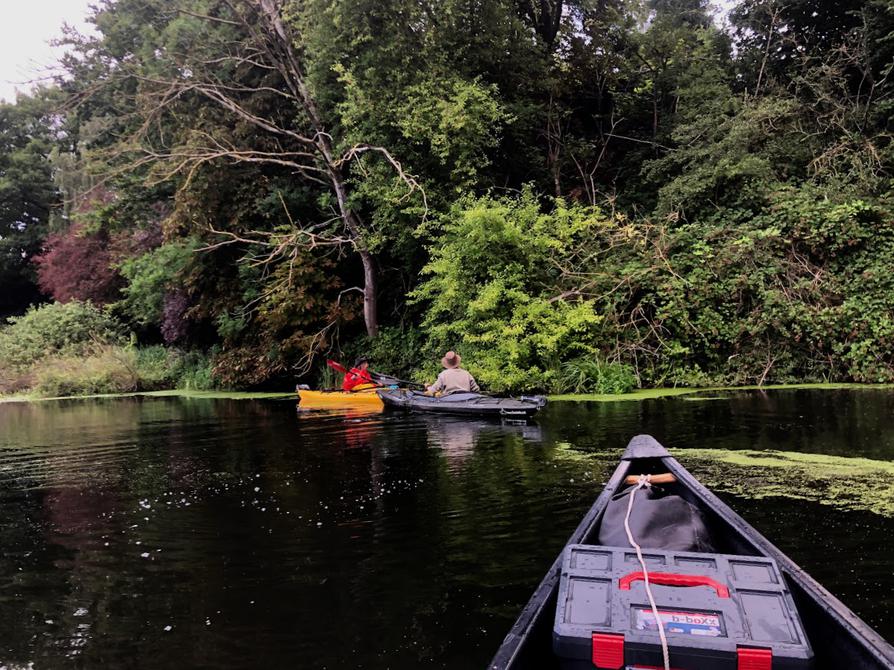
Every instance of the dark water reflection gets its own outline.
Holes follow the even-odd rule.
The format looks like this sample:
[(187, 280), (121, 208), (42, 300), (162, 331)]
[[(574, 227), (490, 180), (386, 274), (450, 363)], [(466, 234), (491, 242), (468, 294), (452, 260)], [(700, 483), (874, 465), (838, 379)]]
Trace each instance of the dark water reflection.
[[(535, 425), (515, 426), (400, 415), (296, 413), (293, 402), (145, 398), (0, 405), (0, 667), (54, 667), (353, 668), (483, 668), (543, 572), (591, 502), (631, 434), (649, 431), (672, 448), (773, 449), (894, 460), (894, 433), (888, 430), (894, 410), (894, 391), (859, 390), (732, 393), (716, 399), (672, 399), (604, 404), (555, 403)], [(894, 520), (870, 513), (846, 512), (798, 500), (729, 498), (731, 504), (889, 638), (894, 637), (892, 558), (885, 550)]]

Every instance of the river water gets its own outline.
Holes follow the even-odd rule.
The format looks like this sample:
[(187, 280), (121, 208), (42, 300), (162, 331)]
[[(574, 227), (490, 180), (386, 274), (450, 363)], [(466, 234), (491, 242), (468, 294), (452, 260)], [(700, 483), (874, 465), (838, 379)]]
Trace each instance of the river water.
[[(894, 557), (889, 550), (894, 526), (885, 474), (894, 462), (894, 392), (876, 389), (745, 392), (609, 403), (554, 402), (536, 422), (520, 426), (409, 415), (297, 411), (292, 400), (224, 400), (144, 397), (0, 404), (0, 668), (452, 668), (483, 668), (542, 575), (599, 491), (632, 434), (652, 433), (754, 525), (889, 639), (894, 638)], [(767, 485), (775, 469), (754, 471), (736, 457), (757, 452), (793, 452), (799, 473)]]

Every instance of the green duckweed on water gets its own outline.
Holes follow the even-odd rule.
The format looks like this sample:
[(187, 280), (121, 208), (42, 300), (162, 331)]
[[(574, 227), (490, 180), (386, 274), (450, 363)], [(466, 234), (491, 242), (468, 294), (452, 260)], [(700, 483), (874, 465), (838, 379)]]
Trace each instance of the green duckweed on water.
[(81, 396), (43, 397), (27, 395), (0, 397), (0, 403), (7, 402), (38, 402), (60, 400), (87, 399), (99, 399), (133, 397), (139, 396), (158, 397), (173, 397), (201, 399), (247, 399), (251, 400), (288, 398), (297, 396), (294, 392), (258, 392), (228, 391), (165, 390), (161, 391), (140, 392), (121, 394), (102, 394)]
[(604, 402), (629, 401), (678, 396), (696, 393), (707, 390), (696, 388), (657, 388), (655, 389), (640, 389), (623, 394), (562, 394), (549, 396), (549, 401), (571, 401)]
[(772, 451), (697, 449), (686, 449), (677, 455), (701, 482), (716, 492), (725, 492), (738, 496), (756, 499), (779, 497), (807, 500), (839, 508), (873, 512), (885, 516), (894, 517), (894, 488), (890, 484), (894, 476), (894, 462), (805, 453)]
[[(694, 388), (687, 387), (642, 389), (623, 394), (565, 394), (549, 396), (550, 401), (606, 402), (629, 401), (682, 396), (692, 396), (696, 394), (724, 392), (749, 391), (796, 390), (801, 389), (824, 390), (894, 389), (894, 384), (821, 383), (805, 383), (803, 384), (766, 385)], [(711, 397), (687, 397), (686, 400), (711, 400), (724, 398), (713, 396)]]
[[(700, 482), (713, 491), (751, 499), (762, 499), (778, 497), (810, 501), (845, 510), (869, 511), (883, 516), (894, 517), (894, 488), (888, 483), (894, 479), (894, 462), (860, 458), (796, 452), (685, 448), (672, 453)], [(582, 450), (567, 442), (555, 443), (554, 456), (562, 462), (611, 465), (611, 469), (602, 472), (606, 480), (617, 462), (620, 451), (614, 450)]]

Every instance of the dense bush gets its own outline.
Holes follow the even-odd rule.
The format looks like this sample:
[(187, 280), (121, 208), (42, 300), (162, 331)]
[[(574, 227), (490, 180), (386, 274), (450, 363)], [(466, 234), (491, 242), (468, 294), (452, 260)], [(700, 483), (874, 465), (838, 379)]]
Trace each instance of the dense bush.
[(343, 364), (349, 367), (357, 356), (363, 355), (369, 358), (371, 369), (404, 379), (409, 379), (423, 368), (441, 356), (425, 350), (424, 334), (421, 330), (413, 328), (386, 327), (381, 329), (375, 338), (363, 336), (353, 341), (341, 354)]
[(72, 356), (82, 355), (96, 345), (119, 344), (124, 342), (121, 325), (105, 311), (89, 303), (73, 301), (68, 303), (53, 303), (29, 309), (23, 316), (10, 318), (7, 326), (0, 328), (0, 369), (23, 370), (42, 358), (55, 355)]
[[(182, 276), (189, 264), (199, 244), (196, 240), (189, 239), (181, 242), (166, 244), (135, 257), (126, 260), (120, 264), (120, 271), (127, 282), (122, 292), (124, 297), (119, 306), (131, 320), (140, 324), (158, 323), (165, 326), (166, 298), (171, 291), (182, 287)], [(182, 309), (176, 316), (182, 317)]]
[(57, 396), (132, 392), (140, 389), (140, 381), (137, 363), (137, 352), (127, 347), (104, 345), (95, 347), (93, 351), (86, 355), (57, 355), (46, 358), (35, 366), (33, 391), (39, 395), (52, 397)]
[[(544, 214), (530, 196), (466, 201), (454, 211), (425, 271), (427, 278), (415, 295), (426, 307), (424, 327), (436, 348), (456, 348), (464, 355), (467, 367), (493, 390), (538, 388), (587, 390), (628, 389), (635, 384), (733, 384), (808, 381), (894, 381), (894, 281), (885, 269), (894, 263), (894, 214), (884, 201), (821, 197), (815, 187), (778, 185), (735, 195), (760, 202), (760, 213), (743, 216), (733, 203), (687, 222), (608, 220), (592, 208), (557, 201), (552, 211)], [(619, 361), (619, 367), (604, 367), (603, 360)]]
[(594, 357), (582, 357), (565, 362), (562, 366), (562, 374), (554, 388), (557, 392), (574, 393), (621, 394), (629, 392), (636, 388), (638, 381), (634, 372), (630, 366), (615, 362), (607, 362)]
[(178, 359), (174, 374), (176, 388), (184, 390), (209, 390), (221, 388), (221, 382), (213, 375), (213, 367), (209, 357), (199, 352), (184, 352)]
[(140, 347), (126, 343), (121, 324), (106, 312), (88, 303), (71, 302), (66, 304), (54, 303), (31, 309), (24, 316), (11, 319), (9, 325), (0, 330), (0, 393), (31, 392), (47, 396), (145, 391), (176, 388), (199, 390), (217, 388), (217, 382), (213, 377), (209, 358), (200, 352), (186, 352), (157, 345)]
[(139, 381), (140, 390), (149, 390), (171, 388), (176, 384), (179, 353), (175, 350), (169, 350), (159, 345), (151, 345), (131, 349), (134, 355), (134, 365)]
[(68, 354), (54, 354), (38, 360), (20, 377), (17, 385), (0, 386), (0, 391), (29, 391), (41, 396), (60, 396), (117, 393), (171, 389), (196, 390), (209, 390), (219, 387), (212, 376), (210, 362), (206, 356), (196, 352), (184, 352), (159, 346), (139, 347), (115, 345), (94, 345), (76, 355)]
[(462, 199), (443, 220), (439, 243), (431, 249), (432, 259), (423, 272), (426, 279), (413, 296), (428, 308), (422, 325), (429, 337), (429, 348), (435, 351), (457, 350), (465, 357), (467, 367), (485, 387), (493, 391), (542, 389), (555, 385), (559, 363), (592, 350), (602, 318), (597, 312), (593, 301), (563, 289), (566, 272), (571, 272), (585, 242), (611, 223), (595, 208), (569, 206), (559, 199), (553, 212), (544, 213), (534, 195), (529, 190), (518, 198)]

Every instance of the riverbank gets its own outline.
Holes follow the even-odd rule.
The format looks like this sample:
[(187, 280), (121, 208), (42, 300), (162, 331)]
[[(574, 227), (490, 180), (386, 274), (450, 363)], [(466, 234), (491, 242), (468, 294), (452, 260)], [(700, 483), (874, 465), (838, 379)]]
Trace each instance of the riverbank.
[(295, 396), (295, 392), (254, 392), (217, 390), (213, 391), (181, 390), (174, 389), (166, 390), (110, 394), (94, 394), (67, 396), (45, 397), (24, 394), (7, 396), (0, 396), (0, 403), (33, 402), (43, 402), (65, 400), (107, 399), (144, 396), (149, 397), (175, 397), (205, 399), (281, 399)]
[[(795, 390), (799, 389), (822, 390), (894, 389), (894, 384), (825, 383), (805, 383), (799, 384), (728, 386), (708, 387), (639, 389), (626, 394), (562, 394), (549, 396), (550, 401), (604, 402), (637, 401), (658, 398), (696, 395), (706, 393), (745, 391)], [(711, 398), (700, 398), (706, 400)]]
[[(833, 390), (894, 389), (894, 384), (820, 383), (806, 383), (802, 384), (734, 386), (694, 388), (666, 388), (640, 389), (624, 394), (561, 394), (548, 396), (549, 402), (614, 402), (635, 401), (684, 396), (693, 396), (692, 400), (712, 400), (720, 398), (704, 397), (707, 393), (724, 393), (740, 391), (807, 390)], [(207, 391), (170, 389), (166, 390), (110, 394), (93, 394), (45, 397), (26, 394), (4, 396), (0, 395), (0, 403), (19, 402), (37, 402), (78, 399), (95, 399), (145, 396), (150, 397), (174, 397), (216, 399), (279, 399), (296, 396), (294, 392), (261, 392), (218, 390)]]

